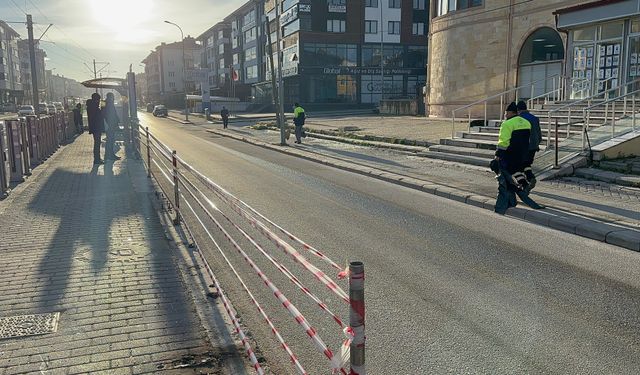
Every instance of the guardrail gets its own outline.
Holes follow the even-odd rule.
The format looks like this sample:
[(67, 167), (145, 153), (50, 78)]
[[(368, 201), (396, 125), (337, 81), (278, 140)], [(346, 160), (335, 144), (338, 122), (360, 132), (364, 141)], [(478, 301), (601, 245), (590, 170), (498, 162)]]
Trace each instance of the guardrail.
[[(174, 212), (174, 224), (183, 225), (194, 240), (199, 255), (209, 276), (214, 280), (214, 286), (257, 374), (264, 373), (237, 318), (237, 313), (203, 253), (211, 251), (219, 257), (231, 272), (268, 326), (281, 347), (289, 357), (294, 368), (300, 374), (308, 374), (299, 358), (287, 343), (260, 302), (230, 258), (229, 251), (234, 252), (249, 265), (251, 271), (275, 298), (276, 302), (287, 312), (308, 338), (317, 351), (326, 357), (333, 373), (365, 374), (365, 330), (364, 267), (361, 262), (351, 262), (348, 269), (344, 269), (322, 252), (280, 226), (226, 190), (178, 156), (177, 152), (157, 138), (148, 128), (132, 127), (132, 139), (135, 149), (144, 161), (148, 176), (155, 179)], [(249, 244), (269, 264), (324, 313), (328, 315), (345, 336), (338, 352), (333, 352), (312, 324), (272, 280), (240, 243), (236, 236), (245, 244)], [(303, 277), (297, 275), (275, 256), (275, 252), (281, 252), (319, 284), (340, 301), (351, 307), (348, 324), (329, 308), (327, 304), (302, 283)], [(318, 259), (335, 274), (338, 280), (349, 278), (348, 295), (339, 284), (306, 257), (303, 253)], [(232, 250), (225, 250), (220, 244), (221, 235), (231, 246)], [(271, 245), (263, 245), (257, 240), (258, 235), (264, 237)], [(218, 230), (220, 237), (213, 236), (212, 229)], [(246, 226), (253, 228), (250, 233)]]
[[(588, 133), (590, 122), (590, 114), (593, 109), (601, 106), (605, 106), (605, 118), (604, 123), (606, 124), (608, 120), (609, 106), (611, 103), (611, 138), (615, 138), (615, 131), (616, 121), (615, 110), (616, 102), (623, 101), (623, 116), (627, 115), (627, 102), (629, 97), (631, 97), (631, 103), (632, 131), (635, 131), (636, 125), (636, 98), (640, 92), (640, 88), (631, 92), (628, 92), (622, 95), (612, 98), (606, 100), (587, 107), (588, 108), (583, 109), (584, 126), (584, 133)], [(583, 149), (584, 147), (584, 139), (583, 141)]]
[[(535, 86), (541, 82), (545, 83), (550, 80), (552, 81), (553, 91), (557, 91), (559, 97), (564, 91), (562, 85), (564, 81), (562, 75), (557, 74), (547, 77), (501, 92), (480, 100), (452, 110), (452, 138), (455, 138), (455, 126), (456, 112), (467, 109), (468, 129), (470, 129), (471, 119), (471, 108), (484, 103), (484, 124), (487, 125), (488, 113), (488, 102), (493, 99), (500, 97), (500, 109), (504, 109), (505, 95), (516, 92), (516, 102), (517, 100), (517, 93), (524, 88), (530, 88), (532, 97), (535, 90)], [(502, 119), (503, 114), (502, 112), (499, 119)]]
[(11, 183), (18, 183), (24, 181), (25, 176), (29, 176), (32, 169), (53, 154), (63, 142), (70, 139), (76, 134), (77, 130), (73, 124), (73, 113), (58, 113), (51, 116), (38, 117), (30, 117), (0, 121), (0, 198), (6, 196), (10, 190)]

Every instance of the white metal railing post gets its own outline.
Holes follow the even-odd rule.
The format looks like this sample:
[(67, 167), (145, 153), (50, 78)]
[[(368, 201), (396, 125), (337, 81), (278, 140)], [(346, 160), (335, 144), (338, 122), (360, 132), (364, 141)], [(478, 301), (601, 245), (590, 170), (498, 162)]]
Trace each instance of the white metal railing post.
[(615, 125), (616, 121), (615, 104), (615, 98), (612, 102), (612, 123), (611, 138), (613, 139), (615, 135)]
[(487, 126), (488, 112), (487, 113), (488, 100), (484, 102), (484, 119), (483, 126)]
[(636, 105), (635, 94), (632, 98), (632, 129), (635, 133), (636, 121)]
[(180, 225), (180, 213), (179, 190), (178, 168), (177, 159), (177, 154), (174, 149), (172, 152), (173, 175), (174, 185), (174, 196), (175, 202), (174, 207), (176, 214), (174, 221), (174, 225)]
[(468, 111), (468, 127), (467, 131), (469, 132), (471, 127), (471, 108), (469, 108)]
[(451, 135), (452, 139), (455, 138), (455, 110), (453, 110), (452, 113), (452, 120)]
[(365, 343), (366, 339), (365, 330), (365, 301), (364, 284), (365, 276), (363, 263), (355, 261), (350, 263), (349, 268), (349, 276), (350, 326), (353, 330), (354, 336), (350, 346), (350, 375), (366, 375), (365, 358)]
[(583, 124), (581, 137), (582, 139), (582, 149), (584, 150), (586, 145), (585, 132), (588, 131), (589, 125), (589, 121), (590, 111), (588, 110), (583, 110), (583, 117), (584, 121)]
[(551, 112), (548, 112), (547, 129), (547, 149), (550, 145), (551, 131)]
[[(504, 108), (504, 95), (501, 95), (500, 98), (500, 111), (502, 111)], [(500, 116), (500, 119), (502, 122), (503, 118), (503, 112), (501, 112)]]
[(567, 123), (570, 124), (571, 122), (571, 115), (572, 111), (570, 106), (568, 109)]
[(533, 84), (531, 85), (530, 98), (533, 98), (534, 97), (535, 89), (535, 84)]
[(144, 129), (146, 129), (146, 145), (147, 157), (148, 177), (151, 177), (151, 159), (150, 140), (149, 128), (148, 126)]
[(554, 139), (555, 137), (554, 146), (554, 168), (557, 168), (559, 164), (558, 165), (559, 155), (559, 150), (558, 131), (558, 118), (556, 118), (555, 121), (555, 134)]

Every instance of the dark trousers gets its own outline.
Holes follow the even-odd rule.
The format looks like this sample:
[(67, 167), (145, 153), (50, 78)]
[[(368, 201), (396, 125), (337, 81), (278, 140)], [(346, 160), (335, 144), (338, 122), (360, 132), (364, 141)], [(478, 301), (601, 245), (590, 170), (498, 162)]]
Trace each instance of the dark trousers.
[(302, 129), (303, 125), (295, 125), (295, 133), (296, 141), (300, 143), (301, 143), (302, 133)]
[(496, 203), (494, 209), (495, 213), (504, 214), (508, 208), (515, 207), (517, 206), (517, 202), (516, 195), (528, 206), (534, 209), (539, 209), (543, 208), (529, 196), (529, 192), (525, 189), (524, 191), (519, 189), (512, 183), (510, 174), (503, 169), (497, 178), (498, 182), (498, 193)]
[(93, 133), (94, 146), (93, 147), (94, 163), (97, 162), (101, 161), (100, 153), (101, 139), (101, 134), (99, 133)]
[(223, 122), (223, 128), (227, 129), (226, 128), (228, 127), (229, 119), (224, 117), (222, 118)]
[(115, 130), (116, 129), (107, 131), (107, 137), (105, 147), (105, 159), (112, 159), (116, 156), (114, 151), (115, 139)]

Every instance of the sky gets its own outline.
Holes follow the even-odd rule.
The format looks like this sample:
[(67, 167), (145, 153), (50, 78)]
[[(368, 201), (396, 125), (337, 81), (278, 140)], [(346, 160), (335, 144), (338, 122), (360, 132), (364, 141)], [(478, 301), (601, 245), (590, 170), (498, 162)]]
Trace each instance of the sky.
[[(40, 46), (47, 54), (46, 67), (56, 74), (82, 81), (93, 78), (93, 59), (97, 60), (97, 69), (104, 67), (102, 76), (124, 77), (131, 63), (134, 72), (144, 72), (141, 62), (160, 42), (174, 42), (180, 40), (180, 32), (177, 27), (164, 23), (165, 19), (180, 25), (185, 35), (197, 37), (243, 4), (247, 0), (0, 0), (0, 19), (7, 22), (26, 22), (26, 14), (32, 14), (34, 25), (34, 38), (39, 38), (49, 24), (53, 24), (41, 39)], [(28, 38), (26, 24), (12, 23), (9, 25), (16, 30), (24, 40)]]

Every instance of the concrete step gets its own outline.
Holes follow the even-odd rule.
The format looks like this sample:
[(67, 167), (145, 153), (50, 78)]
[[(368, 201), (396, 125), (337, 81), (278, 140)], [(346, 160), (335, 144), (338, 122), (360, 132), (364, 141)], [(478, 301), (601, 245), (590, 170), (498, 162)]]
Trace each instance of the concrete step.
[(616, 172), (606, 171), (594, 168), (580, 168), (575, 171), (576, 176), (592, 180), (603, 181), (603, 182), (612, 183), (625, 186), (640, 187), (640, 176), (632, 175), (625, 174)]
[[(479, 127), (475, 128), (477, 133), (490, 134), (499, 134), (499, 128), (489, 127)], [(572, 126), (570, 132), (571, 135), (580, 135), (582, 131), (582, 126)], [(566, 136), (567, 132), (567, 128), (566, 125), (562, 127), (559, 127), (558, 132), (559, 136), (560, 135)], [(541, 129), (545, 134), (547, 130), (547, 126), (542, 126), (541, 124)], [(554, 129), (552, 126), (551, 133), (554, 134)], [(593, 128), (595, 127), (590, 127)]]
[(419, 156), (425, 157), (433, 159), (443, 160), (478, 166), (488, 168), (490, 159), (482, 157), (478, 157), (469, 155), (463, 155), (451, 153), (439, 152), (423, 152), (416, 154)]
[(440, 144), (443, 145), (460, 147), (473, 148), (493, 150), (497, 149), (496, 148), (496, 141), (484, 140), (479, 140), (460, 138), (451, 139), (451, 138), (440, 139)]
[(495, 153), (493, 150), (474, 148), (443, 145), (436, 145), (429, 147), (429, 151), (434, 152), (453, 154), (459, 155), (470, 156), (487, 159), (489, 160), (493, 158)]

